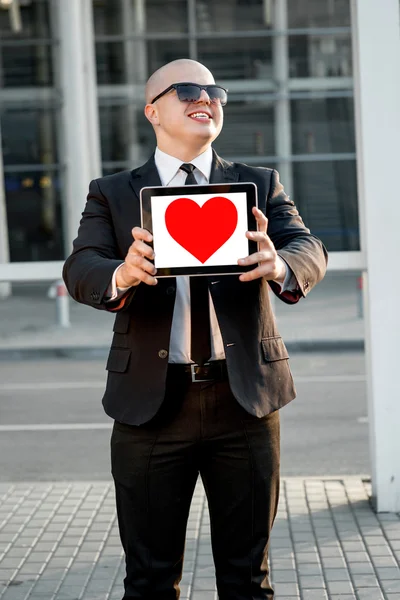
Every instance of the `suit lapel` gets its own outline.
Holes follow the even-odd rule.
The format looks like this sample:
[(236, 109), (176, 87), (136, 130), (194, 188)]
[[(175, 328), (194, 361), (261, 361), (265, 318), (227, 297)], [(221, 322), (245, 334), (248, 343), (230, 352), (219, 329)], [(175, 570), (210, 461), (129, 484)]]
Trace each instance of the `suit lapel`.
[(140, 198), (140, 190), (144, 187), (149, 187), (160, 186), (162, 185), (157, 168), (156, 167), (154, 157), (154, 153), (147, 163), (131, 172), (131, 176), (130, 183), (137, 197)]
[(210, 184), (227, 183), (233, 183), (239, 181), (239, 173), (235, 171), (233, 163), (224, 160), (218, 156), (213, 149), (213, 159), (210, 177)]

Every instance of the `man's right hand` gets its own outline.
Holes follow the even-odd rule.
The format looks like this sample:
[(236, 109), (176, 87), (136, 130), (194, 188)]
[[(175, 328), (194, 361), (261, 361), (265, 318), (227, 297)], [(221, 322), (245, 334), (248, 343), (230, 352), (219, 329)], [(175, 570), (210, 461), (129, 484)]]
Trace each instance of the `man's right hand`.
[(130, 247), (126, 256), (123, 264), (118, 270), (116, 274), (116, 284), (118, 288), (126, 288), (136, 286), (141, 282), (150, 285), (157, 285), (157, 280), (154, 276), (156, 273), (155, 265), (149, 261), (154, 259), (154, 251), (148, 244), (152, 242), (153, 238), (150, 232), (139, 227), (132, 228), (132, 234), (134, 241)]

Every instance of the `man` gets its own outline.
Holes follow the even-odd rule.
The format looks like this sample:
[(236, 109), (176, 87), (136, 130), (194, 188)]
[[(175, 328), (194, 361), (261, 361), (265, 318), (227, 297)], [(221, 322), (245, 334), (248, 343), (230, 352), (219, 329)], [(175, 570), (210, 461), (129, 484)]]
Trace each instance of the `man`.
[[(217, 586), (220, 600), (273, 599), (274, 593), (269, 582), (268, 545), (279, 497), (279, 409), (295, 397), (286, 349), (278, 332), (271, 309), (267, 281), (280, 299), (293, 304), (308, 293), (326, 272), (326, 254), (322, 243), (305, 228), (292, 201), (285, 195), (276, 171), (227, 162), (215, 155), (210, 145), (221, 131), (226, 92), (215, 84), (212, 74), (202, 64), (186, 59), (164, 65), (147, 81), (145, 114), (155, 130), (157, 151), (143, 167), (92, 181), (73, 253), (66, 261), (63, 277), (73, 298), (98, 309), (116, 311), (114, 336), (107, 365), (108, 380), (103, 402), (107, 414), (115, 419), (111, 442), (112, 466), (121, 539), (126, 556), (125, 599), (169, 600), (178, 599), (187, 519), (195, 484), (200, 473), (208, 498)], [(189, 277), (157, 279), (150, 233), (140, 227), (139, 193), (144, 186), (220, 183), (237, 181), (256, 183), (260, 210), (253, 208), (259, 231), (246, 234), (259, 243), (259, 252), (238, 261), (243, 265), (255, 265), (251, 271), (238, 275), (190, 278), (206, 282), (206, 299), (201, 303), (195, 292), (191, 296)], [(204, 331), (211, 345), (204, 351)], [(203, 354), (195, 347), (200, 338)]]

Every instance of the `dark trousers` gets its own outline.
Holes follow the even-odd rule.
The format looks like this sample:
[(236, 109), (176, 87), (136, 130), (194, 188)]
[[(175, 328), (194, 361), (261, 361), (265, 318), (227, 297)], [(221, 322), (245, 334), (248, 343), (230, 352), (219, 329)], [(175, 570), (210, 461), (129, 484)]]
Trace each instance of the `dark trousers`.
[(156, 417), (139, 427), (115, 422), (111, 440), (112, 472), (114, 478), (120, 535), (126, 558), (125, 594), (123, 599), (174, 600), (179, 599), (187, 520), (192, 497), (197, 479), (201, 474), (209, 505), (212, 545), (219, 600), (258, 600), (273, 599), (274, 593), (269, 582), (268, 551), (270, 534), (277, 509), (279, 493), (279, 463), (280, 429), (278, 411), (260, 419), (248, 414), (233, 397), (227, 382), (194, 383), (168, 375), (165, 401)]

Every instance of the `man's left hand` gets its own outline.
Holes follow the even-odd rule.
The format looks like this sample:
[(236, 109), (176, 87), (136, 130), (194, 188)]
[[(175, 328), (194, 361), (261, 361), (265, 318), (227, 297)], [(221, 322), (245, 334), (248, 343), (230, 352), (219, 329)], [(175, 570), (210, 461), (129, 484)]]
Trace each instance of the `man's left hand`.
[(279, 283), (283, 283), (286, 273), (286, 267), (284, 261), (279, 257), (271, 240), (267, 234), (268, 220), (264, 214), (258, 208), (253, 207), (252, 211), (256, 219), (258, 226), (258, 231), (250, 231), (246, 232), (247, 238), (258, 243), (258, 252), (237, 261), (240, 266), (257, 265), (257, 267), (247, 272), (240, 275), (239, 279), (242, 281), (249, 281), (263, 277), (268, 280), (275, 281)]

